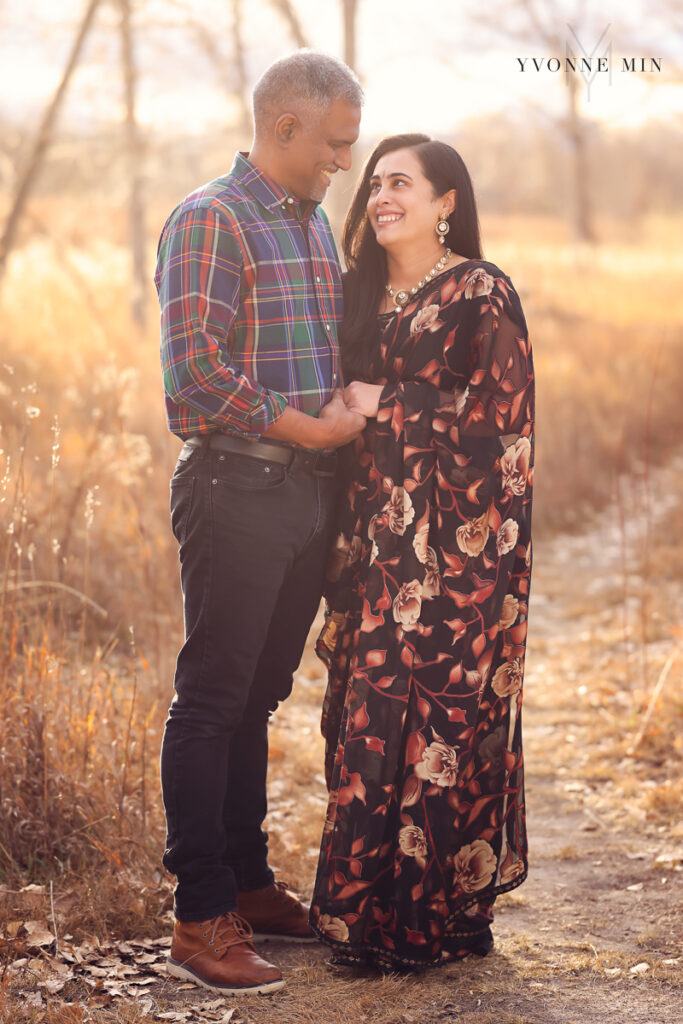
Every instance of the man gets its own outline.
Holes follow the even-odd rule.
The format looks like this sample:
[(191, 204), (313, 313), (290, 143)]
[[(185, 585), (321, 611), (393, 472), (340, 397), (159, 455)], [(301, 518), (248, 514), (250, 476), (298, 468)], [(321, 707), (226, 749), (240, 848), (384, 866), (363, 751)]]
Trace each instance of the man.
[(160, 301), (163, 375), (169, 428), (185, 441), (171, 484), (171, 525), (179, 543), (186, 638), (177, 660), (175, 690), (162, 745), (161, 774), (168, 833), (164, 865), (177, 876), (174, 935), (168, 965), (171, 974), (227, 994), (274, 991), (284, 984), (280, 971), (257, 955), (250, 940), (253, 931), (296, 940), (311, 939), (307, 908), (275, 880), (267, 862), (267, 834), (261, 829), (266, 811), (267, 724), (270, 713), (287, 697), (321, 593), (334, 509), (336, 448), (355, 438), (366, 424), (363, 415), (349, 411), (342, 400), (337, 330), (343, 312), (338, 256), (326, 216), (318, 207), (336, 171), (350, 169), (351, 147), (358, 137), (362, 93), (355, 75), (339, 61), (305, 50), (274, 63), (261, 78), (254, 91), (255, 138), (249, 155), (238, 153), (230, 173), (191, 193), (171, 214), (160, 239), (156, 280)]

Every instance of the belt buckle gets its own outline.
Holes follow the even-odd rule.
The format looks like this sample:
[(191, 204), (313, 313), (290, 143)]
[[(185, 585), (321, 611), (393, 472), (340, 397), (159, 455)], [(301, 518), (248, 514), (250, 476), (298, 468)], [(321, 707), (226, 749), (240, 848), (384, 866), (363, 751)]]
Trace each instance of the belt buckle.
[(333, 452), (328, 453), (321, 453), (317, 455), (313, 467), (313, 474), (317, 476), (326, 477), (332, 477), (336, 476), (337, 466), (337, 455)]

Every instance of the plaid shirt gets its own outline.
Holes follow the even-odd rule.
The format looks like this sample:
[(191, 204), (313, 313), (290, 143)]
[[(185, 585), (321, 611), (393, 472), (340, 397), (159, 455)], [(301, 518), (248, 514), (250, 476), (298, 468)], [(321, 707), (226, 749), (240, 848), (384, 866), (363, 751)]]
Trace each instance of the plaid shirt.
[(230, 172), (192, 193), (172, 212), (161, 233), (155, 279), (161, 308), (161, 353), (167, 416), (170, 430), (182, 438), (215, 431), (257, 437), (279, 418), (287, 405), (315, 416), (341, 383), (337, 330), (342, 316), (342, 290), (338, 255), (327, 217), (314, 202), (294, 199), (238, 152)]

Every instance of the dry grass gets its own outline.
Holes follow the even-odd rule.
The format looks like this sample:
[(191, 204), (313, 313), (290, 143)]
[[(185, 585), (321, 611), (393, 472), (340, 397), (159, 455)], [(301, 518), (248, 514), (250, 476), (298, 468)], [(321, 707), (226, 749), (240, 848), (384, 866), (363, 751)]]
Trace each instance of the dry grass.
[[(60, 266), (47, 242), (17, 253), (1, 298), (0, 449), (0, 920), (51, 919), (47, 897), (19, 891), (30, 883), (52, 883), (57, 921), (76, 937), (165, 933), (169, 926), (170, 881), (157, 866), (164, 839), (156, 762), (180, 631), (176, 557), (167, 522), (167, 481), (177, 447), (164, 428), (154, 326), (139, 334), (126, 314), (126, 259), (113, 245), (85, 252), (75, 237)], [(646, 221), (638, 238), (620, 237), (596, 251), (578, 250), (559, 239), (554, 225), (505, 222), (486, 224), (487, 255), (511, 274), (522, 295), (535, 343), (538, 390), (537, 532), (545, 541), (568, 620), (531, 640), (537, 662), (545, 658), (568, 694), (554, 703), (553, 757), (572, 769), (559, 776), (598, 815), (624, 815), (638, 827), (664, 828), (681, 809), (681, 661), (676, 664), (634, 756), (627, 753), (676, 634), (683, 563), (683, 494), (678, 486), (664, 496), (653, 492), (655, 465), (670, 456), (682, 430), (683, 297), (676, 285), (682, 266), (673, 256), (681, 224)], [(331, 975), (320, 958), (292, 960), (289, 989), (277, 1001), (279, 1021), (343, 1024), (347, 1021), (487, 1024), (531, 1021), (522, 995), (534, 984), (541, 1005), (560, 974), (569, 992), (574, 976), (593, 977), (598, 1000), (612, 998), (590, 948), (546, 955), (519, 939), (464, 972), (456, 966), (419, 980)], [(325, 804), (317, 723), (324, 674), (310, 653), (297, 678), (296, 693), (273, 726), (270, 832), (273, 864), (296, 887), (310, 890)], [(592, 593), (564, 591), (574, 569), (565, 534), (590, 520), (609, 528), (609, 543), (621, 546), (621, 568)], [(6, 979), (0, 985), (0, 1023), (133, 1022), (144, 1019), (139, 1006), (19, 1005)], [(273, 1020), (269, 1001), (241, 1004), (234, 1022)], [(556, 858), (569, 868), (581, 855), (570, 836)], [(547, 1020), (574, 1020), (549, 1000)], [(633, 984), (654, 986), (656, 970)], [(668, 505), (663, 522), (655, 514), (664, 497)], [(600, 578), (600, 549), (591, 556)], [(512, 905), (526, 909), (523, 894)]]

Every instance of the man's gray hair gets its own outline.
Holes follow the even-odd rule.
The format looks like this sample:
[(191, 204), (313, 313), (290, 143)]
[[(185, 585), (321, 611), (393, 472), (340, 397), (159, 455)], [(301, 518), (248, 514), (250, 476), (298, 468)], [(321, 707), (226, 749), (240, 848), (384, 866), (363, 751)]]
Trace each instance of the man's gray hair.
[(257, 129), (278, 114), (287, 110), (287, 106), (294, 103), (310, 108), (312, 114), (317, 113), (323, 114), (334, 101), (341, 99), (353, 106), (360, 106), (363, 101), (363, 92), (358, 79), (353, 70), (340, 60), (325, 54), (310, 50), (300, 50), (276, 61), (267, 69), (256, 83), (253, 94), (254, 121)]

